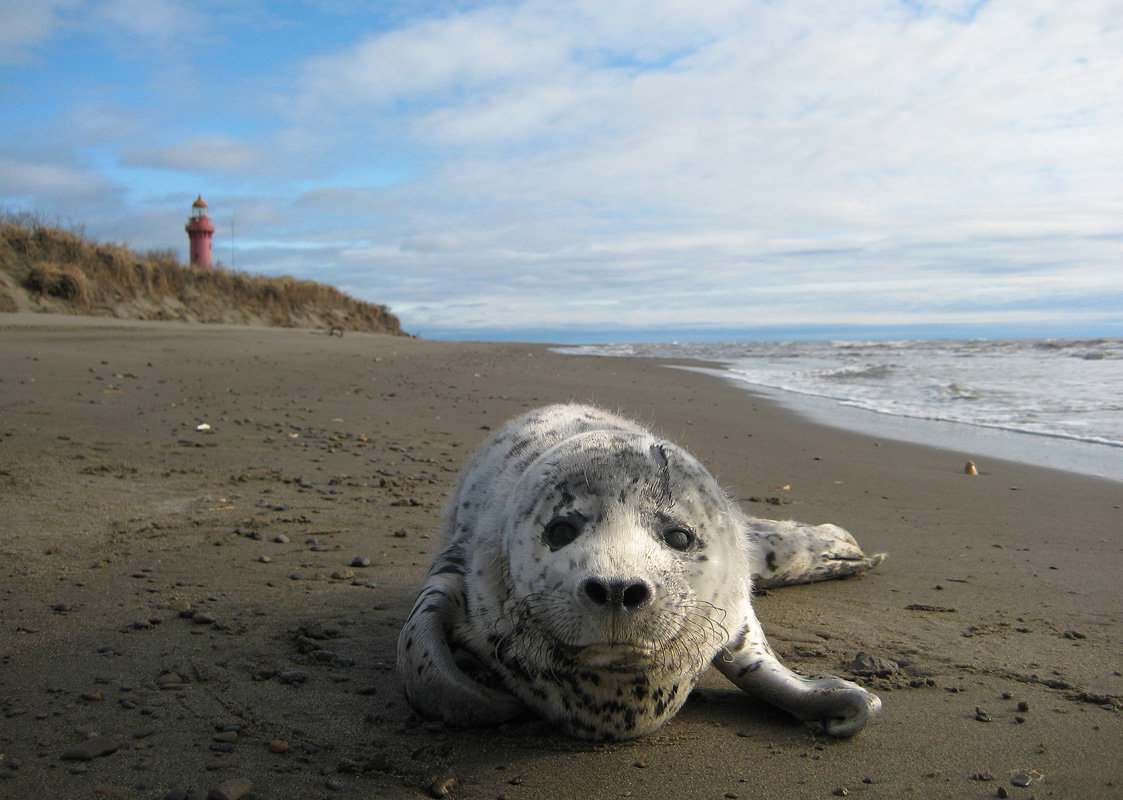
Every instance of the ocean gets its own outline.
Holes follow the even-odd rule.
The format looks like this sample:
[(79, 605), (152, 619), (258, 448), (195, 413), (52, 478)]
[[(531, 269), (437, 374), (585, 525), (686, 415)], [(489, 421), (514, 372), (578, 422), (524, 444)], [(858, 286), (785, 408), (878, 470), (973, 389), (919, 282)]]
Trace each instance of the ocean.
[(706, 361), (696, 369), (720, 375), (752, 392), (763, 393), (815, 421), (878, 436), (933, 445), (961, 452), (976, 460), (994, 456), (1123, 481), (1123, 339), (1090, 339), (748, 342), (744, 343), (669, 343), (560, 346), (558, 352), (577, 355), (648, 357)]

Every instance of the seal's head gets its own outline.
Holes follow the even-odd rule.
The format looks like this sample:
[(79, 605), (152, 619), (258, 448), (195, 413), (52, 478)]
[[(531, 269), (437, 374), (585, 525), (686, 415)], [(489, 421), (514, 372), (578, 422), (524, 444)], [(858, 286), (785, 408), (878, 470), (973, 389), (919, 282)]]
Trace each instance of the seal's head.
[[(507, 637), (502, 648), (514, 673), (530, 679), (523, 701), (582, 736), (582, 725), (595, 725), (597, 738), (627, 738), (651, 731), (680, 707), (696, 680), (729, 637), (724, 624), (727, 613), (749, 601), (746, 543), (731, 503), (702, 465), (679, 447), (644, 433), (596, 430), (566, 439), (538, 457), (519, 477), (501, 517), (506, 570), (502, 614), (516, 620), (517, 635)], [(553, 682), (570, 696), (543, 698), (532, 676), (561, 672), (587, 678)], [(612, 710), (620, 711), (619, 726), (605, 724)]]

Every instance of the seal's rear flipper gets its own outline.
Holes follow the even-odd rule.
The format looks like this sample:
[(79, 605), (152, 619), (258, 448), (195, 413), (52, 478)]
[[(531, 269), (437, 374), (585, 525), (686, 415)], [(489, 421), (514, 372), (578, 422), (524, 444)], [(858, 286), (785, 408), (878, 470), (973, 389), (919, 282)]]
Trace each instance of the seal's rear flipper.
[(752, 518), (747, 518), (745, 530), (753, 546), (753, 585), (757, 588), (771, 588), (788, 585), (814, 582), (852, 576), (869, 570), (881, 563), (885, 557), (884, 553), (867, 557), (850, 533), (832, 524), (813, 526), (791, 521), (776, 521)]
[(522, 702), (506, 692), (489, 687), (469, 676), (458, 663), (449, 640), (449, 632), (458, 618), (464, 616), (464, 580), (455, 558), (449, 560), (447, 550), (436, 561), (419, 593), (411, 614), (399, 636), (397, 666), (409, 703), (419, 714), (430, 719), (438, 719), (455, 726), (470, 727), (498, 724), (526, 714), (526, 708)]

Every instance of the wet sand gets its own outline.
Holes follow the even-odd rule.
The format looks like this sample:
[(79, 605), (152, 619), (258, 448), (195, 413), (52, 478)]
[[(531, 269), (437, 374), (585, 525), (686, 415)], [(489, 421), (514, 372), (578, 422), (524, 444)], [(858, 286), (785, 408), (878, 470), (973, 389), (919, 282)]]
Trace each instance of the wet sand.
[[(0, 798), (163, 798), (253, 782), (245, 798), (427, 797), (434, 779), (456, 778), (451, 798), (679, 798), (980, 797), (1123, 798), (1123, 588), (1123, 484), (979, 458), (980, 476), (963, 474), (969, 454), (892, 442), (813, 425), (706, 374), (659, 368), (653, 361), (562, 356), (533, 345), (446, 343), (352, 334), (0, 314)], [(542, 403), (571, 400), (595, 402), (648, 423), (699, 456), (752, 515), (842, 524), (871, 552), (889, 552), (887, 562), (863, 578), (774, 591), (757, 599), (758, 612), (778, 651), (798, 670), (843, 673), (860, 650), (895, 663), (886, 675), (855, 678), (881, 693), (885, 710), (858, 738), (839, 741), (753, 701), (712, 671), (678, 717), (657, 733), (629, 744), (593, 745), (562, 738), (537, 721), (464, 732), (417, 720), (404, 703), (393, 669), (395, 638), (429, 561), (443, 501), (470, 450), (513, 414)], [(61, 756), (95, 733), (115, 751), (83, 761)]]

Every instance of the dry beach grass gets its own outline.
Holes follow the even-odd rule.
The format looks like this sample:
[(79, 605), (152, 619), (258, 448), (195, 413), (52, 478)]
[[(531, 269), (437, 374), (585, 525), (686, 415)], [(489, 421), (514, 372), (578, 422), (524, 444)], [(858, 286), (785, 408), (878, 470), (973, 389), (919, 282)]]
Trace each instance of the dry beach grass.
[(205, 272), (182, 265), (173, 251), (137, 252), (125, 246), (95, 242), (78, 232), (47, 224), (33, 215), (0, 216), (0, 312), (41, 311), (124, 318), (321, 328), (341, 327), (348, 330), (401, 334), (398, 320), (385, 306), (356, 300), (330, 286), (295, 278), (255, 276), (220, 268)]
[[(871, 798), (1123, 797), (1121, 498), (1120, 484), (1001, 462), (979, 462), (981, 476), (964, 475), (965, 454), (877, 440), (808, 424), (713, 378), (638, 360), (559, 356), (537, 346), (430, 342), (366, 334), (332, 337), (313, 331), (0, 314), (0, 797), (159, 798), (220, 787), (257, 798), (411, 798), (449, 787), (453, 798), (828, 798), (842, 795)], [(778, 651), (800, 670), (844, 672), (861, 650), (884, 660), (882, 675), (852, 676), (879, 690), (886, 706), (879, 720), (853, 740), (838, 741), (754, 702), (712, 673), (679, 716), (653, 736), (627, 744), (593, 745), (569, 740), (532, 721), (482, 731), (452, 730), (416, 719), (404, 703), (392, 668), (396, 635), (433, 551), (440, 508), (462, 462), (489, 430), (531, 405), (570, 399), (596, 402), (648, 422), (698, 455), (752, 514), (841, 524), (889, 560), (864, 578), (775, 591), (758, 598), (758, 612)], [(63, 757), (95, 733), (113, 752), (84, 760)]]

